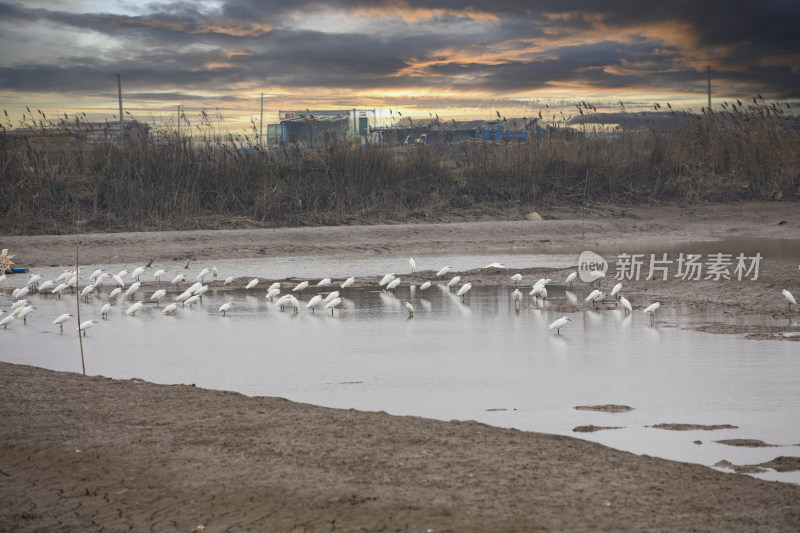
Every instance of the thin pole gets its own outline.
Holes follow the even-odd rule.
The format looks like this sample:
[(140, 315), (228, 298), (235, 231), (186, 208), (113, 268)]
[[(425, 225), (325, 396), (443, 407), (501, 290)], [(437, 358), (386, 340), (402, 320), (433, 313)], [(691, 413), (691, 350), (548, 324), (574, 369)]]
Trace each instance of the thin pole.
[(123, 133), (123, 107), (122, 103), (121, 82), (121, 77), (120, 73), (117, 74), (118, 84), (118, 89), (119, 111), (120, 135), (120, 139), (122, 139)]
[(711, 110), (711, 69), (710, 65), (707, 66), (708, 80), (708, 108), (710, 112)]
[(180, 134), (181, 124), (181, 107), (179, 104), (177, 107), (177, 133), (179, 145), (180, 145), (180, 138), (181, 132)]
[(263, 136), (263, 93), (262, 91), (261, 96), (260, 112), (259, 133), (259, 142), (258, 144), (260, 148), (263, 148), (263, 140), (262, 142)]
[(80, 324), (81, 324), (80, 311), (80, 295), (79, 272), (79, 238), (81, 221), (80, 220), (80, 209), (78, 205), (77, 211), (76, 224), (76, 293), (78, 296), (76, 300), (77, 311), (76, 311), (78, 326), (78, 333), (81, 357), (82, 368), (82, 372), (85, 377), (86, 374), (85, 367), (85, 363)]

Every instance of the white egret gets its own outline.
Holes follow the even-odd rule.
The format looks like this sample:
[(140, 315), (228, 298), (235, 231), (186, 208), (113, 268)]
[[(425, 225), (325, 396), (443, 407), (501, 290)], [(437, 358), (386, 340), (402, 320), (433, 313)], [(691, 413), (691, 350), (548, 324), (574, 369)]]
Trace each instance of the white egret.
[(522, 293), (518, 290), (520, 289), (515, 289), (512, 294), (514, 302), (515, 302), (515, 307), (519, 307), (522, 297)]
[(318, 294), (311, 298), (306, 305), (306, 308), (310, 308), (312, 309), (312, 313), (314, 312), (316, 307), (318, 307), (323, 303), (323, 299), (322, 295)]
[(209, 285), (203, 285), (200, 287), (195, 291), (194, 290), (194, 295), (199, 297), (202, 303), (202, 295), (206, 293), (209, 289)]
[(140, 281), (140, 277), (145, 271), (145, 267), (141, 266), (134, 268), (134, 270), (130, 273), (131, 278), (137, 280), (135, 281)]
[(598, 282), (599, 284), (599, 280), (605, 278), (605, 273), (597, 270), (592, 270), (588, 275), (590, 279), (590, 283)]
[(271, 300), (280, 293), (280, 289), (276, 288), (274, 289), (270, 289), (267, 293), (265, 297), (265, 299), (267, 299)]
[(462, 301), (466, 300), (465, 299), (465, 295), (471, 290), (472, 286), (471, 282), (467, 282), (458, 290), (457, 295), (462, 297)]
[(128, 270), (126, 269), (124, 269), (119, 272), (118, 272), (117, 276), (121, 277), (119, 278), (124, 278), (124, 276), (128, 274)]
[(82, 289), (80, 296), (84, 297), (85, 301), (89, 302), (88, 301), (89, 294), (95, 290), (95, 286), (93, 285), (88, 285)]
[(622, 287), (622, 282), (618, 283), (613, 287), (611, 292), (610, 295), (615, 298), (619, 298), (617, 296), (620, 291)]
[(115, 274), (111, 276), (112, 280), (120, 287), (125, 287), (125, 283), (121, 276), (117, 275), (119, 274)]
[(425, 291), (430, 288), (432, 284), (431, 283), (430, 281), (427, 281), (420, 285), (420, 291)]
[(411, 270), (412, 274), (416, 272), (416, 261), (411, 257), (409, 258), (409, 263)]
[(273, 282), (268, 289), (268, 292), (273, 290), (276, 289), (280, 289), (281, 285), (281, 283), (279, 282)]
[(205, 268), (204, 269), (203, 268), (197, 276), (195, 279), (204, 283), (204, 277), (212, 272), (210, 268)]
[(220, 306), (219, 311), (223, 313), (223, 316), (226, 316), (226, 313), (230, 308), (233, 304), (233, 302), (226, 302)]
[(395, 275), (390, 273), (383, 276), (381, 280), (379, 282), (379, 286), (383, 286), (388, 284), (393, 280), (395, 279)]
[(327, 295), (324, 300), (324, 303), (327, 303), (332, 300), (340, 296), (340, 292), (338, 291), (333, 291)]
[(192, 295), (187, 299), (185, 300), (184, 305), (190, 305), (190, 306), (199, 301), (200, 301), (200, 296), (198, 295)]
[(28, 304), (28, 300), (26, 299), (21, 299), (23, 300), (18, 300), (12, 303), (13, 304), (9, 307), (13, 310), (23, 307)]
[(301, 292), (306, 289), (309, 285), (309, 281), (303, 281), (293, 288), (293, 292)]
[(625, 310), (625, 314), (632, 313), (632, 308), (631, 304), (628, 299), (623, 296), (620, 296), (619, 300)]
[(413, 317), (415, 313), (414, 308), (412, 304), (406, 301), (404, 304), (407, 311), (408, 311), (409, 315), (409, 317)]
[(596, 308), (596, 304), (597, 300), (601, 299), (602, 295), (601, 291), (597, 289), (595, 289), (585, 298), (585, 302), (588, 303), (592, 303)]
[(122, 292), (121, 288), (118, 287), (114, 289), (109, 293), (109, 300), (112, 299), (116, 299), (121, 293)]
[(227, 286), (228, 285), (229, 285), (234, 281), (234, 277), (233, 276), (229, 276), (224, 280), (223, 284)]
[(341, 288), (344, 289), (354, 284), (355, 282), (355, 278), (353, 277), (349, 277), (341, 284)]
[(28, 295), (30, 291), (31, 290), (27, 287), (24, 287), (16, 289), (12, 292), (12, 299), (21, 299)]
[(94, 280), (98, 277), (103, 273), (103, 270), (101, 268), (97, 268), (89, 277), (89, 279)]
[(176, 285), (177, 285), (182, 282), (186, 282), (185, 274), (179, 274), (175, 276), (171, 282), (171, 284)]
[(332, 316), (334, 312), (334, 308), (338, 307), (342, 302), (342, 298), (338, 297), (325, 304), (325, 309), (331, 309)]
[(569, 274), (565, 280), (565, 284), (569, 284), (570, 288), (572, 288), (574, 280), (575, 280), (578, 274), (577, 272), (573, 272)]
[(128, 307), (125, 311), (125, 314), (129, 316), (135, 316), (135, 313), (140, 310), (143, 306), (143, 305), (142, 301), (137, 301), (137, 302)]
[(447, 283), (447, 287), (451, 288), (455, 286), (460, 282), (461, 278), (461, 276), (455, 276)]
[(441, 268), (436, 274), (437, 277), (441, 277), (445, 275), (446, 273), (450, 271), (452, 267), (448, 266), (444, 266), (446, 267)]
[(102, 306), (100, 313), (102, 318), (107, 318), (107, 316), (111, 308), (111, 304), (107, 303)]
[(211, 267), (212, 278), (215, 280), (217, 279), (218, 275), (218, 271), (216, 267), (214, 266)]
[(18, 314), (17, 312), (17, 316), (18, 320), (19, 318), (23, 319), (23, 323), (26, 324), (26, 319), (27, 315), (31, 313), (37, 307), (31, 306), (26, 306), (21, 308), (20, 308)]
[(26, 284), (27, 287), (34, 287), (34, 288), (38, 287), (38, 283), (42, 278), (42, 276), (38, 274), (32, 274)]
[(38, 285), (38, 291), (41, 293), (50, 289), (55, 286), (55, 283), (51, 280), (47, 280)]
[(332, 282), (330, 278), (324, 278), (317, 283), (317, 287), (326, 287), (330, 285), (331, 285)]
[(177, 304), (175, 303), (171, 303), (165, 307), (161, 312), (165, 315), (169, 314), (173, 314), (176, 310), (177, 308)]
[(521, 274), (517, 273), (512, 276), (511, 275), (511, 279), (514, 283), (516, 287), (518, 283), (522, 281), (523, 278)]
[(283, 310), (285, 306), (288, 302), (293, 296), (290, 294), (285, 294), (279, 298), (276, 303), (276, 305), (280, 307)]
[(11, 314), (1, 320), (0, 321), (0, 326), (1, 326), (5, 329), (7, 329), (7, 325), (11, 323), (15, 318), (16, 317), (12, 314)]
[(98, 292), (105, 279), (109, 277), (107, 273), (100, 273), (102, 274), (97, 277), (96, 277), (93, 283), (94, 287), (98, 289)]
[(59, 325), (60, 329), (60, 332), (63, 332), (63, 324), (71, 318), (73, 316), (69, 313), (64, 313), (55, 319), (53, 322), (54, 325)]
[(293, 295), (289, 294), (287, 299), (285, 305), (291, 306), (296, 314), (300, 311), (300, 304), (297, 298)]
[(507, 267), (503, 264), (498, 262), (494, 262), (485, 266), (484, 269), (488, 269), (492, 268), (497, 269), (507, 269)]
[(160, 299), (165, 297), (166, 293), (166, 291), (162, 289), (159, 289), (152, 294), (150, 299), (156, 302), (157, 306), (158, 304)]
[(187, 300), (193, 296), (192, 292), (188, 289), (175, 298), (175, 301), (180, 302), (181, 302), (185, 305), (186, 300)]
[(660, 302), (655, 302), (644, 309), (643, 313), (646, 313), (644, 314), (650, 313), (651, 318), (651, 322), (654, 322), (655, 318), (655, 312), (660, 308), (661, 304)]
[(166, 274), (165, 270), (161, 269), (154, 271), (153, 278), (153, 280), (159, 283), (161, 282), (161, 278)]
[(397, 286), (401, 283), (401, 279), (399, 278), (395, 278), (386, 285), (386, 290), (388, 290), (394, 292)]
[(125, 292), (125, 296), (129, 296), (132, 300), (135, 294), (139, 289), (141, 287), (141, 283), (137, 281), (130, 285), (126, 291)]
[(789, 303), (789, 308), (790, 310), (792, 305), (796, 305), (796, 300), (792, 293), (786, 289), (782, 289), (782, 293), (783, 295)]
[(560, 332), (560, 328), (565, 326), (571, 320), (568, 316), (563, 316), (553, 322), (548, 326), (550, 330), (556, 329), (558, 335)]
[(94, 320), (90, 320), (88, 321), (82, 322), (77, 330), (78, 332), (82, 331), (84, 336), (86, 335), (86, 331), (92, 327), (98, 321)]
[(203, 286), (202, 282), (198, 281), (185, 290), (189, 292), (192, 294), (196, 294), (197, 290), (201, 288)]

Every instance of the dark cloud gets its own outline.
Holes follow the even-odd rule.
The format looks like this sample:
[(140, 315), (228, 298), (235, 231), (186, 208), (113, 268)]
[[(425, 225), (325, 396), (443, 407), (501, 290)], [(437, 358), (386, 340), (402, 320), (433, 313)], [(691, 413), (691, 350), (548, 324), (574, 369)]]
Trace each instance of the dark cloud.
[[(180, 100), (202, 91), (235, 100), (234, 88), (271, 86), (292, 89), (403, 91), (417, 88), (462, 93), (464, 102), (471, 102), (470, 91), (483, 90), (496, 95), (530, 93), (557, 85), (579, 84), (602, 93), (650, 90), (654, 93), (703, 93), (706, 81), (703, 64), (713, 64), (714, 89), (758, 92), (787, 100), (800, 97), (797, 66), (800, 56), (799, 3), (776, 0), (757, 2), (690, 2), (683, 0), (645, 4), (631, 0), (571, 0), (458, 2), (449, 0), (390, 2), (303, 0), (292, 2), (240, 0), (214, 4), (199, 2), (155, 2), (140, 6), (135, 14), (77, 13), (0, 2), (0, 90), (22, 92), (67, 91), (82, 95), (113, 95), (113, 75), (122, 71), (128, 89), (143, 99)], [(76, 32), (75, 43), (34, 60), (14, 58), (3, 45), (3, 28), (26, 27), (38, 32), (44, 26)], [(376, 20), (370, 31), (327, 31), (303, 29), (297, 24), (322, 13), (364, 10), (376, 15), (382, 9), (392, 14), (391, 22)], [(112, 46), (99, 52), (81, 48), (78, 36), (89, 33), (103, 36)], [(419, 22), (399, 20), (406, 10), (414, 16), (415, 11), (438, 10), (433, 18)], [(552, 39), (566, 39), (570, 46), (551, 44)], [(642, 31), (661, 25), (661, 31)], [(669, 34), (677, 26), (683, 33)], [(433, 96), (430, 101), (448, 102)]]

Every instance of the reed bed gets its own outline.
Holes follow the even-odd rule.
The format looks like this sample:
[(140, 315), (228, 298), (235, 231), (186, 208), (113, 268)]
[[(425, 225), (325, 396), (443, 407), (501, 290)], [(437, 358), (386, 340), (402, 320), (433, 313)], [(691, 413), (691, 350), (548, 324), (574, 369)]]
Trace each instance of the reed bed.
[(0, 133), (0, 228), (15, 233), (69, 233), (79, 210), (87, 231), (117, 231), (217, 227), (311, 225), (386, 222), (496, 209), (527, 211), (552, 205), (610, 204), (619, 206), (650, 203), (800, 199), (800, 127), (786, 105), (770, 104), (754, 98), (752, 104), (726, 103), (720, 111), (699, 113), (669, 112), (674, 121), (669, 127), (650, 125), (634, 130), (621, 126), (608, 132), (590, 108), (579, 105), (581, 121), (568, 127), (553, 127), (525, 141), (387, 145), (354, 143), (349, 137), (329, 138), (324, 149), (301, 149), (287, 146), (267, 151), (256, 146), (255, 137), (223, 135), (211, 120), (204, 135), (180, 136), (173, 127), (130, 136), (124, 141), (98, 136), (92, 124), (78, 118), (51, 121), (41, 111), (16, 128), (3, 127)]

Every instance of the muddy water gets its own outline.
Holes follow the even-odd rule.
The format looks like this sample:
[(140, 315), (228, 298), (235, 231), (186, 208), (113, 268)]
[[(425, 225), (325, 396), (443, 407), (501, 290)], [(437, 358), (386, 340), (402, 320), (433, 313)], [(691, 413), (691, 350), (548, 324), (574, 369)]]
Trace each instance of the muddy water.
[[(730, 320), (679, 308), (661, 308), (654, 325), (639, 309), (629, 316), (617, 309), (575, 311), (563, 304), (584, 294), (553, 291), (553, 298), (542, 304), (527, 296), (516, 310), (510, 288), (474, 287), (463, 300), (438, 285), (424, 292), (402, 285), (394, 295), (373, 288), (346, 292), (343, 306), (335, 311), (281, 310), (263, 298), (264, 291), (209, 291), (200, 305), (178, 309), (176, 316), (165, 316), (151, 303), (133, 317), (123, 315), (126, 304), (115, 305), (106, 321), (98, 317), (105, 295), (82, 306), (82, 318), (99, 320), (83, 339), (87, 373), (123, 379), (134, 377), (158, 383), (193, 383), (200, 387), (238, 391), (245, 394), (276, 396), (319, 405), (443, 419), (470, 419), (498, 426), (576, 436), (637, 453), (709, 465), (725, 459), (735, 464), (758, 464), (782, 455), (799, 456), (800, 359), (796, 342), (754, 341), (735, 335), (716, 335), (682, 329), (701, 320)], [(32, 297), (36, 308), (25, 325), (18, 321), (0, 332), (1, 360), (80, 373), (81, 363), (74, 318), (61, 335), (51, 321), (63, 312), (75, 312), (75, 295), (59, 299)], [(660, 423), (731, 424), (739, 428), (711, 431), (672, 431), (648, 427)], [(576, 405), (626, 404), (635, 410), (616, 414), (575, 410)], [(734, 448), (713, 441), (736, 439), (760, 439), (781, 448)], [(557, 335), (547, 327), (564, 309), (572, 321)], [(800, 483), (800, 474), (768, 472), (757, 477)], [(591, 433), (573, 433), (573, 428), (586, 425), (623, 427)], [(325, 264), (325, 275), (343, 275), (344, 266)], [(9, 309), (9, 290), (0, 294), (0, 309)], [(217, 312), (220, 304), (234, 302), (227, 317)], [(309, 274), (322, 272), (321, 265), (306, 261)], [(406, 300), (414, 305), (416, 315), (410, 319), (404, 306)], [(472, 257), (469, 269), (490, 260)], [(458, 263), (452, 256), (436, 263)]]

